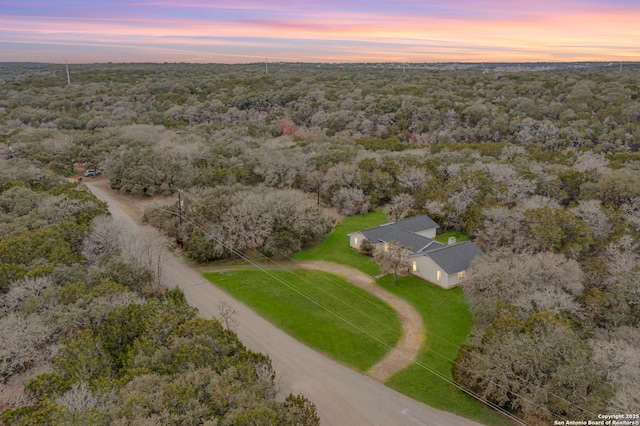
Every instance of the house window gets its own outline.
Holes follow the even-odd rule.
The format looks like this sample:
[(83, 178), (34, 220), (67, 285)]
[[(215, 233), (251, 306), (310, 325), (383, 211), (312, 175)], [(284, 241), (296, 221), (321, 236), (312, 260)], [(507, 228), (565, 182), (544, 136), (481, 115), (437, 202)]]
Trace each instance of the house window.
[(418, 262), (414, 261), (412, 263), (412, 270), (413, 272), (417, 272), (418, 270), (417, 263)]
[(459, 271), (457, 275), (458, 279), (462, 279), (466, 277), (466, 271)]
[(354, 240), (354, 244), (357, 249), (358, 246), (358, 237), (355, 237)]
[(440, 282), (442, 278), (442, 271), (438, 270), (437, 270), (436, 274), (436, 278), (437, 282)]

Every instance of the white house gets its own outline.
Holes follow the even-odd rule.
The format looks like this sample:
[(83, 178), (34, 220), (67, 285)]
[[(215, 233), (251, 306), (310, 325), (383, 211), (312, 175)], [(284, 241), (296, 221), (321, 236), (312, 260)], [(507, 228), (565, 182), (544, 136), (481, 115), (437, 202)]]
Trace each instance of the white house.
[(428, 216), (423, 215), (410, 218), (349, 234), (351, 248), (359, 250), (365, 239), (375, 246), (386, 244), (394, 241), (403, 246), (411, 253), (409, 257), (411, 273), (426, 280), (446, 288), (451, 288), (467, 277), (467, 271), (473, 259), (478, 256), (482, 256), (483, 252), (471, 242), (458, 242), (451, 237), (448, 244), (443, 244), (433, 240), (436, 234), (436, 230), (439, 226)]

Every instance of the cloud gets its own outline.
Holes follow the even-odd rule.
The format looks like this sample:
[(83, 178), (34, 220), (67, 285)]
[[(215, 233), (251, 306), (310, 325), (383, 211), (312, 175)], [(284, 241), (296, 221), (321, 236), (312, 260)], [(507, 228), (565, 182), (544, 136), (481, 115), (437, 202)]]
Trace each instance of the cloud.
[[(42, 55), (44, 61), (60, 61), (61, 53), (77, 53), (76, 60), (82, 62), (89, 48), (109, 49), (110, 60), (118, 61), (119, 50), (124, 58), (138, 47), (140, 57), (152, 58), (155, 51), (158, 62), (188, 57), (207, 62), (224, 56), (229, 61), (250, 62), (265, 55), (283, 60), (347, 62), (368, 61), (515, 61), (636, 59), (639, 52), (636, 41), (640, 39), (640, 6), (631, 1), (561, 0), (541, 0), (517, 3), (506, 7), (502, 0), (462, 0), (443, 2), (416, 0), (385, 1), (377, 0), (339, 1), (335, 0), (286, 2), (279, 0), (220, 2), (193, 0), (178, 2), (163, 0), (133, 0), (81, 2), (66, 0), (51, 2), (9, 1), (0, 17), (0, 46), (7, 61), (33, 56), (32, 49)], [(100, 61), (100, 55), (96, 52), (86, 61)], [(49, 53), (42, 46), (49, 46), (53, 51)]]

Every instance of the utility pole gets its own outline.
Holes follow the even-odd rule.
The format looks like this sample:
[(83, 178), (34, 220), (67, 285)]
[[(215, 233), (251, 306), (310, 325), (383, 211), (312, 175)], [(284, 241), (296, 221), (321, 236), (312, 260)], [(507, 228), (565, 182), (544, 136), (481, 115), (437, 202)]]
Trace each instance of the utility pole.
[(181, 227), (183, 218), (182, 216), (183, 208), (183, 202), (181, 198), (181, 196), (182, 190), (180, 189), (178, 190), (179, 202), (179, 223)]
[(265, 74), (269, 75), (268, 74), (268, 60), (269, 59), (265, 58)]
[(65, 59), (66, 70), (68, 85), (70, 85), (70, 76), (67, 60)]
[(179, 204), (178, 202), (179, 214), (179, 226), (176, 233), (176, 243), (179, 244), (181, 249), (184, 249), (184, 242), (182, 234), (183, 232), (183, 226), (182, 228), (183, 220), (183, 209), (184, 203), (181, 196), (182, 191), (180, 188), (178, 191)]

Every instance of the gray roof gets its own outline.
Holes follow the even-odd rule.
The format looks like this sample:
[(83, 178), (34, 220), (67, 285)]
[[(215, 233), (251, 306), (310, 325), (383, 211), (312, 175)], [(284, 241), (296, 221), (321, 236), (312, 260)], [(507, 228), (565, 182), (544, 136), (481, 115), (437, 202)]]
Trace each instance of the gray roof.
[(433, 220), (426, 215), (422, 215), (360, 231), (372, 244), (387, 243), (394, 241), (410, 250), (415, 255), (427, 255), (448, 274), (456, 273), (468, 269), (473, 259), (478, 256), (482, 256), (483, 252), (473, 243), (468, 241), (446, 245), (429, 238), (416, 234), (416, 232), (439, 227)]
[(394, 241), (410, 250), (413, 253), (417, 252), (429, 245), (433, 241), (430, 239), (392, 226), (384, 227), (385, 226), (362, 231), (362, 233), (373, 245), (381, 242), (385, 242), (389, 243)]
[[(426, 215), (421, 215), (410, 218), (384, 224), (377, 227), (360, 231), (368, 240), (374, 244), (381, 241), (387, 242), (394, 241), (401, 242), (399, 241), (408, 238), (405, 234), (409, 233), (418, 236), (414, 233), (440, 227), (433, 220)], [(427, 240), (421, 247), (419, 242), (416, 241), (411, 247), (416, 247), (417, 251), (429, 242)]]
[(420, 251), (420, 253), (425, 253), (429, 251), (432, 251), (438, 248), (444, 247), (447, 245), (434, 240), (430, 240), (430, 242), (427, 246), (423, 247)]
[(456, 273), (468, 269), (473, 259), (484, 254), (476, 245), (469, 241), (465, 241), (440, 247), (422, 252), (428, 256), (448, 274)]
[(397, 221), (393, 225), (402, 229), (409, 232), (418, 232), (429, 229), (437, 228), (440, 226), (435, 222), (427, 215), (421, 215)]
[(376, 244), (380, 242), (389, 242), (394, 241), (407, 248), (414, 253), (419, 252), (434, 241), (415, 233), (417, 232), (440, 227), (433, 220), (426, 215), (421, 215), (389, 223), (373, 228), (361, 231), (361, 232), (372, 244)]
[(360, 231), (370, 242), (374, 244), (380, 241), (389, 241), (386, 237), (391, 234), (398, 230), (390, 225), (393, 223), (388, 223), (375, 228), (365, 229), (367, 230)]

